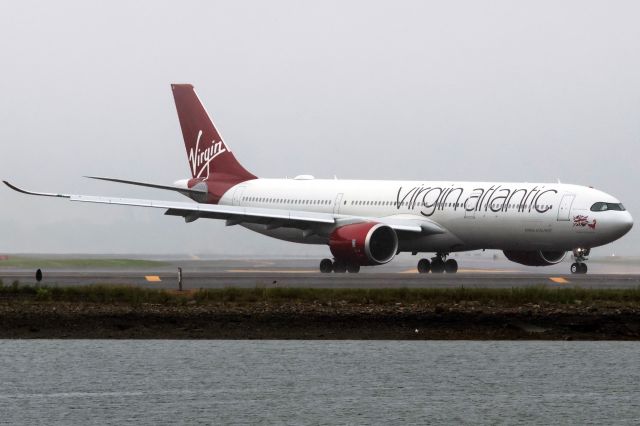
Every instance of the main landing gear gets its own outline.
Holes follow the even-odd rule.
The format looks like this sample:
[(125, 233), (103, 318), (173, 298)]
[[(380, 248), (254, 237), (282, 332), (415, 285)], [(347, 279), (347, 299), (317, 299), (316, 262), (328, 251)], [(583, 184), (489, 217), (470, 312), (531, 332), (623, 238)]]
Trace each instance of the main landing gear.
[(572, 274), (586, 274), (588, 269), (587, 264), (583, 262), (589, 259), (586, 257), (590, 254), (590, 249), (577, 248), (573, 250), (575, 262), (572, 264), (570, 269)]
[(336, 259), (333, 261), (330, 259), (324, 258), (320, 263), (320, 272), (325, 273), (329, 273), (333, 272), (338, 273), (343, 273), (347, 272), (352, 273), (358, 273), (360, 270), (360, 265), (343, 261)]
[(444, 272), (449, 273), (456, 273), (458, 269), (458, 265), (456, 260), (452, 259), (446, 259), (449, 253), (438, 253), (431, 260), (424, 258), (419, 260), (417, 267), (419, 273), (428, 273), (430, 272), (439, 274)]

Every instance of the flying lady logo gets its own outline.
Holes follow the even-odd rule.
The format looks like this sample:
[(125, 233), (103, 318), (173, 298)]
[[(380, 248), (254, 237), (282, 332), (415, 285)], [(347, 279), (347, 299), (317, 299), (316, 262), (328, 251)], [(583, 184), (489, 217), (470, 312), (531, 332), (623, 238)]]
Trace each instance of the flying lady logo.
[(573, 217), (573, 227), (577, 227), (595, 229), (597, 221), (594, 218), (592, 222), (589, 222), (589, 220), (588, 216), (584, 215), (578, 215)]
[[(195, 148), (191, 148), (188, 155), (189, 162), (191, 166), (193, 176), (197, 178), (202, 177), (208, 177), (210, 173), (210, 163), (218, 156), (227, 151), (221, 140), (217, 142), (211, 140), (211, 145), (210, 147), (200, 150), (200, 142), (203, 133), (201, 129), (198, 133), (196, 141)], [(206, 175), (204, 173), (206, 169)]]

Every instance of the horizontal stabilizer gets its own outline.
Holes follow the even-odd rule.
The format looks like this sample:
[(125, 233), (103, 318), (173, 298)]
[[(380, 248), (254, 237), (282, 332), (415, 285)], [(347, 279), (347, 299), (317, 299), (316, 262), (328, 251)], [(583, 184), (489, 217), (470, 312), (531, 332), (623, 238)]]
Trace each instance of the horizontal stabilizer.
[(197, 196), (201, 196), (207, 193), (207, 189), (203, 188), (198, 189), (194, 188), (189, 189), (185, 188), (181, 188), (173, 186), (164, 185), (135, 181), (104, 177), (88, 176), (84, 176), (87, 178), (105, 181), (128, 184), (133, 185), (152, 188), (156, 189), (167, 190), (178, 192), (188, 197)]

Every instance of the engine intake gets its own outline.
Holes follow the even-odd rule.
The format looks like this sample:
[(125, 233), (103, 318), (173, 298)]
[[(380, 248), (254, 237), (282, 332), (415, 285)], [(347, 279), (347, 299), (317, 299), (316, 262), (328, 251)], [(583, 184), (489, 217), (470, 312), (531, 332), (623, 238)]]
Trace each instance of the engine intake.
[(548, 251), (536, 250), (534, 251), (503, 251), (504, 255), (511, 261), (528, 266), (546, 266), (556, 264), (562, 261), (566, 255), (566, 251)]
[(337, 259), (360, 265), (377, 265), (386, 263), (393, 259), (398, 249), (398, 239), (394, 230), (387, 225), (369, 222), (347, 225), (337, 228), (330, 234), (329, 245), (332, 254)]

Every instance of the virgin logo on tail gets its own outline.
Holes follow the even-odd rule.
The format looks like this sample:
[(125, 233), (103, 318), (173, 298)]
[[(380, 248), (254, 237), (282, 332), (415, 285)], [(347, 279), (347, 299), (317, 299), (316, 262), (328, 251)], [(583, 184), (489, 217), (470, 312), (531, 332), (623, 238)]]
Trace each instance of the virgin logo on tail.
[[(194, 177), (208, 177), (210, 173), (210, 163), (218, 156), (228, 151), (221, 140), (217, 142), (213, 141), (211, 142), (211, 146), (202, 150), (199, 147), (200, 141), (203, 133), (201, 129), (197, 136), (195, 147), (189, 150), (188, 159), (192, 169), (192, 173)], [(205, 170), (206, 168), (206, 175), (202, 176)]]

